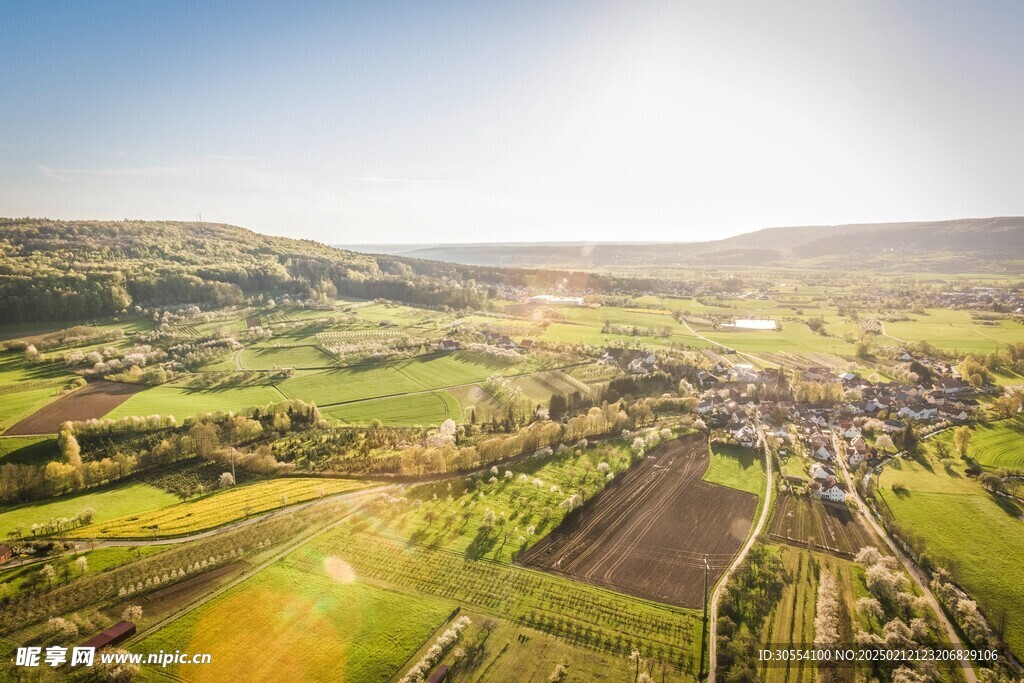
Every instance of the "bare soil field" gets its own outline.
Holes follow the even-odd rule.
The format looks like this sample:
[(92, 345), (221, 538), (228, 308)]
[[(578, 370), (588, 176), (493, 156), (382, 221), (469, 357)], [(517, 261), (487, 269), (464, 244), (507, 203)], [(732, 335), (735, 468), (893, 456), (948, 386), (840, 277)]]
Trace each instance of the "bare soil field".
[(814, 550), (824, 550), (843, 557), (852, 557), (862, 546), (878, 544), (865, 524), (845, 505), (828, 503), (783, 493), (779, 498), (771, 524), (769, 534), (773, 539), (804, 547), (813, 542)]
[(695, 435), (662, 444), (583, 507), (570, 514), (560, 526), (534, 546), (520, 559), (523, 564), (647, 599), (685, 607), (699, 608), (703, 603), (705, 555), (710, 567), (709, 579), (713, 585), (748, 534), (757, 504), (756, 495), (705, 482), (701, 478), (709, 464), (707, 439)]
[(57, 432), (64, 421), (78, 421), (102, 417), (137, 393), (146, 390), (148, 386), (125, 383), (100, 381), (91, 383), (56, 400), (15, 424), (4, 433), (9, 436), (18, 435), (51, 434)]

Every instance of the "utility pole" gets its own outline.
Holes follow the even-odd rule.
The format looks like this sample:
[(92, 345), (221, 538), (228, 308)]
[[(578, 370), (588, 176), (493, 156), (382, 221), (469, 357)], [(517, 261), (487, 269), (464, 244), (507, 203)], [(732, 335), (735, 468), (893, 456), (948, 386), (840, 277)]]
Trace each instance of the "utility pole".
[[(698, 670), (699, 678), (704, 679), (704, 674), (705, 654), (708, 643), (707, 638), (709, 631), (709, 617), (708, 613), (709, 599), (709, 566), (707, 553), (704, 557), (704, 593), (703, 608), (702, 631), (700, 659), (699, 672)], [(714, 662), (708, 662), (709, 669), (714, 666)]]
[(708, 557), (705, 553), (704, 560), (704, 618), (705, 625), (708, 621), (709, 584), (709, 570)]

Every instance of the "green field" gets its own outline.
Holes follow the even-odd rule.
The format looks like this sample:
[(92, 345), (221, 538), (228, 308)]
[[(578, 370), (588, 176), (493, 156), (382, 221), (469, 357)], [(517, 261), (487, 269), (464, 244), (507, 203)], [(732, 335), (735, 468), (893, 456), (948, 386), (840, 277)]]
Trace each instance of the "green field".
[[(166, 550), (167, 546), (140, 546), (138, 547), (119, 547), (95, 549), (84, 553), (71, 553), (50, 559), (45, 564), (51, 564), (57, 571), (60, 578), (65, 567), (71, 581), (83, 575), (74, 562), (83, 554), (87, 560), (87, 574), (96, 574)], [(38, 574), (43, 564), (37, 563), (0, 571), (0, 584), (7, 584), (6, 597), (12, 597), (28, 589), (39, 580)]]
[(293, 504), (366, 487), (368, 482), (349, 480), (317, 478), (278, 478), (239, 486), (210, 494), (201, 498), (142, 513), (119, 517), (99, 524), (95, 523), (78, 528), (68, 535), (81, 538), (119, 538), (176, 536), (202, 531)]
[(438, 425), (448, 418), (461, 422), (463, 418), (462, 409), (453, 395), (446, 391), (436, 391), (389, 398), (375, 399), (340, 405), (322, 410), (324, 417), (348, 424), (367, 424), (378, 418), (385, 425)]
[[(940, 565), (955, 568), (957, 581), (976, 601), (990, 620), (997, 621), (1005, 611), (1006, 617), (1005, 639), (1015, 653), (1024, 652), (1024, 618), (1019, 609), (1024, 602), (1024, 509), (1011, 501), (991, 495), (976, 482), (964, 476), (959, 464), (948, 474), (936, 460), (929, 458), (925, 464), (915, 461), (903, 461), (899, 468), (887, 467), (880, 478), (877, 492), (883, 512), (890, 514), (900, 526), (924, 540), (929, 557)], [(901, 485), (906, 490), (894, 492), (893, 485)]]
[(299, 345), (295, 346), (262, 346), (256, 347), (248, 346), (242, 350), (240, 358), (242, 369), (269, 370), (276, 368), (321, 368), (335, 365), (335, 360), (314, 345)]
[(930, 344), (949, 350), (954, 350), (964, 353), (985, 354), (995, 350), (997, 346), (1003, 346), (1021, 340), (1024, 335), (1024, 326), (1010, 320), (1003, 320), (991, 325), (981, 323), (972, 319), (970, 310), (927, 309), (924, 315), (910, 315), (912, 321), (904, 322), (885, 323), (885, 332), (895, 338), (918, 341), (927, 340)]
[(48, 387), (7, 392), (0, 395), (0, 430), (6, 430), (43, 407), (59, 398), (61, 394), (60, 387)]
[(736, 446), (721, 444), (715, 444), (711, 451), (708, 470), (703, 477), (705, 481), (751, 493), (763, 500), (766, 482), (762, 454), (759, 449), (748, 449)]
[(502, 563), (466, 560), (465, 554), (394, 541), (373, 534), (355, 532), (346, 526), (325, 534), (289, 557), (302, 570), (300, 575), (315, 573), (328, 557), (336, 557), (350, 565), (359, 579), (419, 594), (433, 595), (462, 604), (467, 609), (481, 609), (499, 618), (519, 623), (571, 641), (578, 646), (626, 657), (633, 648), (684, 670), (695, 671), (699, 644), (699, 616), (692, 611), (655, 604), (552, 575)]
[(321, 406), (418, 391), (425, 388), (404, 374), (395, 365), (369, 365), (330, 371), (298, 375), (279, 384), (280, 391), (289, 398), (315, 402)]
[[(420, 485), (405, 494), (417, 501), (416, 505), (381, 510), (372, 527), (375, 532), (434, 548), (440, 548), (473, 558), (511, 562), (516, 554), (531, 546), (556, 527), (569, 511), (561, 505), (567, 498), (578, 493), (587, 501), (609, 483), (602, 463), (607, 464), (607, 473), (621, 473), (631, 465), (629, 449), (623, 443), (603, 443), (583, 449), (572, 448), (550, 456), (523, 460), (507, 467), (485, 472), (473, 486), (460, 480)], [(484, 521), (490, 512), (494, 518), (491, 528), (484, 528)]]
[(272, 386), (264, 385), (230, 387), (211, 389), (194, 389), (170, 384), (150, 388), (132, 397), (105, 416), (114, 419), (127, 416), (172, 415), (180, 419), (193, 415), (223, 411), (238, 411), (249, 407), (266, 405), (284, 400), (282, 394)]
[(454, 605), (443, 598), (398, 592), (364, 582), (339, 558), (326, 558), (315, 564), (298, 564), (288, 557), (138, 642), (132, 649), (138, 652), (181, 651), (211, 653), (212, 664), (204, 666), (180, 666), (167, 671), (191, 681), (225, 681), (245, 672), (246, 681), (279, 681), (286, 670), (288, 680), (388, 681), (446, 619)]
[(98, 491), (62, 496), (45, 501), (26, 503), (14, 507), (0, 508), (0, 539), (19, 524), (24, 524), (23, 535), (30, 535), (31, 524), (48, 522), (52, 518), (70, 518), (89, 506), (94, 510), (93, 525), (121, 517), (143, 513), (172, 505), (178, 501), (176, 497), (158, 488), (139, 482), (128, 482), (105, 487)]
[(52, 460), (60, 458), (60, 452), (55, 438), (48, 436), (17, 436), (13, 437), (0, 437), (0, 464), (23, 464), (40, 465)]
[[(837, 578), (837, 585), (840, 589), (855, 627), (870, 631), (873, 625), (853, 609), (857, 599), (867, 596), (863, 570), (852, 562), (823, 553), (813, 552), (784, 545), (771, 545), (778, 554), (787, 572), (788, 579), (776, 608), (766, 621), (760, 642), (769, 643), (814, 643), (814, 624), (819, 576), (824, 572), (832, 572)], [(793, 662), (783, 665), (764, 667), (765, 681), (772, 683), (798, 683), (818, 680), (815, 667), (809, 662)]]
[[(989, 424), (978, 424), (972, 427), (972, 438), (967, 453), (986, 468), (1024, 469), (1024, 420), (1018, 418), (1013, 420), (996, 422)], [(948, 431), (936, 437), (947, 442), (951, 452), (954, 452), (952, 440), (952, 431)]]
[(278, 386), (287, 397), (315, 402), (321, 406), (441, 388), (484, 380), (494, 372), (511, 373), (518, 369), (500, 362), (490, 361), (470, 353), (458, 353), (449, 355), (435, 356), (370, 365), (353, 366), (338, 370), (300, 375), (286, 380)]

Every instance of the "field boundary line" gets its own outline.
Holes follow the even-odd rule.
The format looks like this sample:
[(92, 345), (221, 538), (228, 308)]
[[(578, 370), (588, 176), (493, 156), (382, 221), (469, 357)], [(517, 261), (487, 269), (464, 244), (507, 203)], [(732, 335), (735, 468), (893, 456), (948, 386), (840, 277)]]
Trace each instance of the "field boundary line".
[[(429, 388), (420, 389), (415, 391), (402, 392), (336, 402), (331, 403), (317, 404), (319, 408), (330, 408), (377, 400), (424, 394), (429, 393), (478, 385), (486, 380), (486, 378), (480, 380), (458, 384)], [(592, 364), (589, 362), (585, 362), (541, 370), (535, 370), (502, 376), (506, 378), (516, 378), (525, 377), (557, 370), (564, 370), (570, 368), (579, 367)], [(413, 382), (420, 383), (399, 370), (397, 370)]]
[(147, 635), (155, 633), (170, 624), (213, 599), (234, 588), (308, 543), (316, 539), (337, 527), (359, 512), (360, 506), (356, 506), (346, 512), (339, 518), (327, 524), (295, 542), (287, 545), (269, 558), (247, 571), (243, 570), (243, 574), (211, 592), (198, 598), (179, 610), (132, 637), (126, 644), (135, 644)]
[(765, 498), (757, 524), (732, 563), (721, 576), (712, 594), (708, 614), (709, 623), (708, 628), (708, 675), (706, 679), (709, 683), (714, 683), (716, 671), (717, 619), (718, 603), (723, 589), (734, 572), (745, 558), (750, 549), (757, 540), (766, 522), (772, 501), (772, 487), (773, 483), (770, 450), (759, 421), (757, 427), (759, 440), (763, 450), (766, 476)]

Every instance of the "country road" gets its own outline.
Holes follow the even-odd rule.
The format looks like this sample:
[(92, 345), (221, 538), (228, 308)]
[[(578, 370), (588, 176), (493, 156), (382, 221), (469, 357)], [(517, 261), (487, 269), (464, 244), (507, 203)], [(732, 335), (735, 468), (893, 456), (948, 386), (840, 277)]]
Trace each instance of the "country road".
[[(846, 459), (842, 455), (845, 451), (845, 446), (837, 434), (833, 432), (833, 444), (836, 450), (836, 458), (846, 478), (861, 515), (869, 524), (880, 538), (882, 538), (910, 575), (928, 601), (953, 646), (961, 649), (963, 645), (955, 628), (950, 622), (930, 589), (928, 579), (914, 561), (905, 555), (876, 520), (871, 510), (867, 507), (853, 483), (854, 479), (847, 466)], [(970, 660), (963, 660), (963, 672), (967, 683), (977, 683), (977, 678)]]
[(766, 522), (771, 506), (773, 486), (770, 451), (762, 426), (758, 421), (757, 426), (760, 446), (762, 446), (765, 458), (766, 480), (765, 498), (757, 524), (749, 536), (746, 542), (729, 567), (720, 578), (712, 595), (708, 612), (709, 620), (708, 655), (708, 683), (714, 683), (716, 675), (717, 639), (717, 619), (718, 605), (721, 593), (728, 580), (736, 569), (742, 563), (750, 549), (757, 540)]

